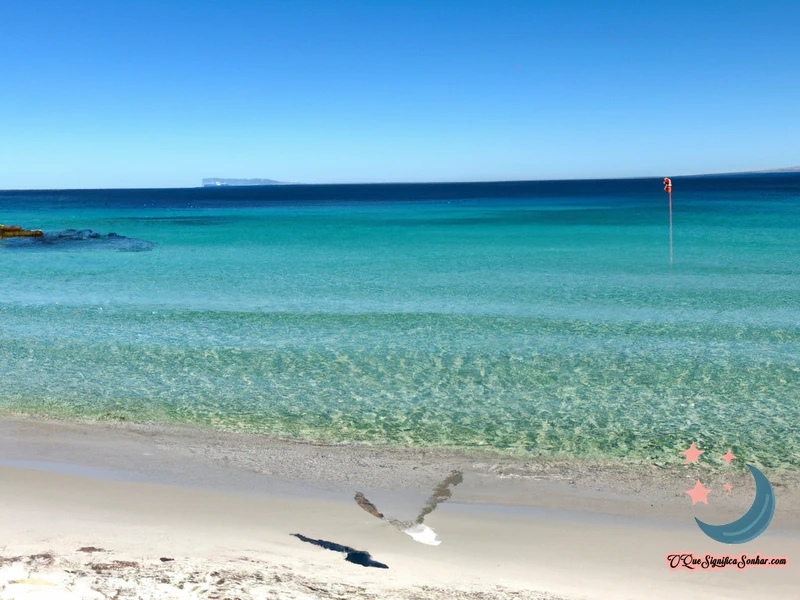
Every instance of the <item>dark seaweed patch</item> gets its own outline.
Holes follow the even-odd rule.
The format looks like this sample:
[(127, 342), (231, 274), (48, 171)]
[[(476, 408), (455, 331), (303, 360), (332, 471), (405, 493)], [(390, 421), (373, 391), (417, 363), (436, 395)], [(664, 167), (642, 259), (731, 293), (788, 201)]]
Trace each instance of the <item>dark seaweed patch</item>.
[(68, 251), (91, 250), (105, 250), (129, 252), (149, 251), (155, 246), (153, 242), (122, 236), (115, 233), (103, 234), (87, 229), (83, 230), (68, 229), (66, 230), (45, 232), (42, 237), (21, 237), (4, 239), (0, 240), (0, 247), (11, 249), (38, 251)]

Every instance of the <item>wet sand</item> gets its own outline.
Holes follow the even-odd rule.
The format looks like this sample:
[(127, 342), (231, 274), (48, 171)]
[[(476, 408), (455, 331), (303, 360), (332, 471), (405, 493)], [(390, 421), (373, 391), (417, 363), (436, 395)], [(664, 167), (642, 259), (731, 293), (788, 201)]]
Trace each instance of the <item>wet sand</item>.
[[(754, 495), (753, 481), (744, 469), (721, 471), (696, 466), (668, 465), (543, 462), (444, 451), (320, 445), (196, 429), (122, 424), (45, 422), (18, 417), (0, 417), (0, 504), (6, 517), (0, 547), (0, 598), (565, 598), (742, 598), (795, 598), (800, 581), (799, 487), (796, 474), (766, 472), (775, 489), (777, 508), (771, 528), (754, 541), (732, 548), (707, 538), (694, 524), (694, 516), (712, 523), (728, 522), (746, 511)], [(702, 572), (670, 571), (665, 564), (667, 552), (789, 556), (787, 568)], [(393, 524), (420, 519), (439, 536), (440, 545), (420, 543)], [(709, 504), (693, 506), (685, 493), (698, 478), (710, 489)], [(735, 486), (731, 494), (721, 491), (725, 481)], [(355, 499), (358, 492), (375, 510)]]

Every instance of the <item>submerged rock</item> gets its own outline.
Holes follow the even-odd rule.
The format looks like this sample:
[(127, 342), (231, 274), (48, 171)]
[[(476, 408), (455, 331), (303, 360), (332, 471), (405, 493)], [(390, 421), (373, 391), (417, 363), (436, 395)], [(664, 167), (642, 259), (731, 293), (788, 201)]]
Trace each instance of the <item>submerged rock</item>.
[(0, 240), (0, 246), (9, 249), (48, 250), (107, 250), (131, 252), (150, 251), (155, 246), (154, 242), (121, 236), (115, 233), (102, 234), (88, 229), (81, 230), (73, 229), (68, 229), (57, 231), (46, 231), (41, 237), (29, 238), (10, 238)]

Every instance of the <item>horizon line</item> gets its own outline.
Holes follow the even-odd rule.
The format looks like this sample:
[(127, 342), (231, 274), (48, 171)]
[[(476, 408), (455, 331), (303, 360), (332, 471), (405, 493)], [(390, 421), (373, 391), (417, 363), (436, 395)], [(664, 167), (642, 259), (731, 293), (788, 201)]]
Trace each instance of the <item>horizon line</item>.
[[(417, 181), (351, 182), (320, 182), (316, 183), (286, 182), (277, 181), (271, 184), (254, 185), (214, 186), (201, 185), (197, 186), (135, 187), (111, 187), (89, 188), (80, 187), (70, 188), (3, 188), (0, 192), (35, 192), (68, 191), (130, 190), (201, 189), (223, 187), (266, 187), (301, 186), (374, 185), (443, 185), (466, 184), (519, 183), (585, 181), (641, 180), (662, 178), (662, 175), (653, 175), (636, 177), (613, 177), (546, 179), (481, 180), (465, 181)], [(668, 177), (675, 179), (693, 177), (704, 177), (760, 174), (800, 173), (800, 166), (762, 170), (722, 172), (673, 175)], [(218, 178), (222, 179), (238, 179), (236, 178)]]

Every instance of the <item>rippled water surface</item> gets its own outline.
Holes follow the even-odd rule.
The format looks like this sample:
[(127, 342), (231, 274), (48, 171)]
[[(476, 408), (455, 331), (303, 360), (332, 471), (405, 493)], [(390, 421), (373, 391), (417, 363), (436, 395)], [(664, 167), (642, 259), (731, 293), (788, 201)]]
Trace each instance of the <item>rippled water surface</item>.
[(675, 453), (694, 440), (711, 455), (727, 451), (767, 466), (800, 466), (800, 175), (674, 179), (674, 264), (670, 266), (667, 202), (658, 180), (396, 186), (284, 186), (265, 188), (0, 193), (0, 222), (56, 232), (70, 229), (122, 236), (126, 242), (26, 247), (0, 242), (0, 370), (4, 375), (0, 410), (53, 416), (193, 423), (223, 428), (342, 441), (491, 448), (522, 453), (600, 458), (649, 458), (674, 461)]

